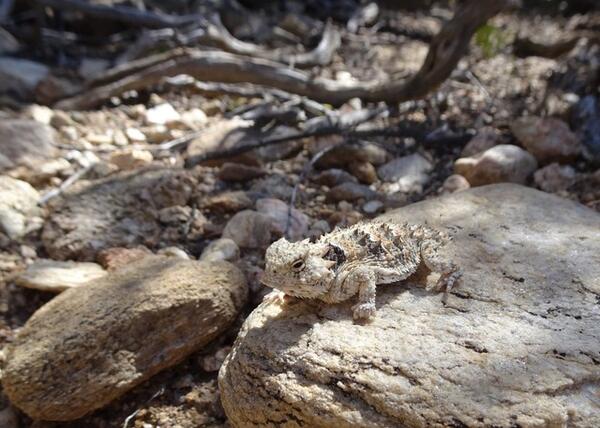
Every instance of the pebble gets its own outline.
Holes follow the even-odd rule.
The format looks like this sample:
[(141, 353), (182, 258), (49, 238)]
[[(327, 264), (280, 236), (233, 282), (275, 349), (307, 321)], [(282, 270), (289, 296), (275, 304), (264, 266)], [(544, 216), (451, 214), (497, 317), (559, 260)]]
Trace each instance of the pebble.
[(81, 286), (92, 280), (105, 276), (107, 272), (99, 265), (95, 263), (66, 261), (58, 261), (47, 259), (38, 259), (28, 266), (26, 270), (15, 277), (14, 282), (20, 286), (50, 292), (59, 293), (67, 289)]
[(181, 120), (181, 115), (175, 110), (171, 104), (167, 103), (163, 103), (155, 106), (147, 110), (145, 114), (145, 122), (150, 125), (164, 125)]
[(5, 233), (10, 239), (17, 239), (21, 237), (26, 233), (29, 220), (41, 212), (37, 205), (40, 195), (29, 183), (6, 176), (0, 176), (0, 232)]
[(104, 250), (99, 253), (97, 259), (100, 264), (108, 271), (113, 271), (126, 266), (137, 260), (144, 258), (152, 254), (152, 252), (147, 248), (143, 246), (138, 246), (133, 248), (115, 247)]
[(541, 165), (544, 165), (555, 162), (563, 163), (572, 162), (579, 154), (581, 150), (581, 145), (576, 135), (571, 131), (566, 123), (559, 119), (551, 117), (535, 117), (531, 116), (518, 119), (510, 123), (510, 128), (515, 136), (525, 148), (529, 152), (536, 158)]
[[(288, 204), (278, 199), (270, 198), (263, 198), (256, 201), (256, 210), (271, 218), (274, 229), (282, 237), (286, 230), (288, 219), (288, 214), (289, 208)], [(292, 208), (288, 233), (288, 237), (293, 241), (302, 239), (307, 234), (309, 222), (309, 217), (299, 210)]]
[(424, 186), (430, 179), (429, 174), (432, 170), (433, 166), (429, 160), (417, 153), (395, 159), (381, 166), (377, 172), (382, 181), (397, 183), (397, 191), (408, 193), (415, 192), (422, 192)]
[(447, 193), (454, 193), (460, 191), (466, 190), (470, 188), (470, 185), (467, 179), (461, 175), (457, 174), (451, 174), (444, 182), (442, 188), (442, 193), (446, 194)]
[(378, 200), (373, 200), (364, 204), (362, 208), (363, 212), (367, 214), (375, 214), (383, 210), (384, 206), (384, 203)]
[(534, 181), (537, 187), (544, 191), (552, 193), (556, 193), (567, 190), (570, 186), (574, 184), (577, 179), (577, 174), (573, 167), (569, 165), (562, 166), (557, 163), (552, 163), (538, 170), (534, 174)]
[(378, 179), (377, 172), (375, 168), (372, 163), (366, 162), (351, 162), (348, 167), (350, 172), (361, 182), (367, 184), (371, 184), (375, 183)]
[(344, 170), (336, 168), (332, 168), (324, 171), (313, 177), (313, 181), (321, 185), (324, 185), (329, 187), (333, 187), (340, 184), (348, 182), (357, 182), (357, 178), (351, 174)]
[(241, 182), (263, 177), (267, 173), (261, 168), (238, 163), (226, 162), (221, 167), (218, 173), (219, 180), (234, 182)]
[(157, 254), (169, 257), (176, 257), (185, 260), (190, 260), (190, 256), (183, 250), (178, 247), (172, 246), (164, 248), (163, 248), (159, 250)]
[(336, 186), (329, 190), (327, 194), (327, 198), (332, 201), (336, 202), (344, 200), (347, 201), (354, 201), (360, 199), (370, 200), (377, 197), (377, 193), (368, 187), (368, 186), (352, 182), (347, 182)]
[(498, 145), (490, 149), (473, 157), (461, 158), (457, 159), (454, 165), (455, 172), (465, 177), (471, 186), (479, 186), (492, 183), (509, 182), (524, 184), (537, 168), (537, 161), (531, 154), (517, 146), (511, 145)]
[(232, 239), (240, 248), (265, 248), (271, 243), (272, 229), (272, 219), (266, 215), (252, 210), (245, 210), (237, 213), (229, 220), (223, 232), (222, 237)]
[(241, 210), (252, 207), (253, 201), (245, 191), (228, 191), (210, 197), (202, 202), (202, 207), (212, 212), (225, 213), (242, 211)]
[(110, 159), (110, 163), (116, 165), (120, 170), (125, 171), (140, 168), (151, 164), (154, 159), (152, 153), (149, 151), (145, 150), (131, 149), (133, 150), (118, 151), (111, 153)]
[(125, 129), (125, 133), (127, 137), (131, 143), (145, 143), (147, 140), (145, 135), (139, 129), (130, 127)]
[(224, 261), (235, 262), (239, 260), (240, 252), (238, 245), (232, 239), (226, 238), (221, 238), (211, 242), (203, 251), (199, 259), (202, 261), (209, 261), (213, 262), (220, 261)]

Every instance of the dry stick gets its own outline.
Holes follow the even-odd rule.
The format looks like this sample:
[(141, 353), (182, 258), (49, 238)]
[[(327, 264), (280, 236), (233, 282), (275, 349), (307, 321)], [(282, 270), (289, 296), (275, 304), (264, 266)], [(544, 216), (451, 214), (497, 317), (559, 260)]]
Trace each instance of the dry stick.
[(305, 124), (305, 129), (302, 131), (281, 136), (263, 139), (251, 143), (238, 146), (227, 149), (214, 151), (189, 157), (186, 161), (186, 168), (192, 167), (200, 163), (205, 161), (237, 156), (252, 150), (273, 145), (305, 138), (317, 136), (321, 136), (342, 133), (365, 122), (373, 119), (388, 111), (387, 107), (380, 107), (375, 109), (366, 109), (343, 114), (337, 117), (332, 116), (320, 117), (309, 120)]
[(133, 7), (121, 6), (112, 7), (100, 4), (94, 4), (88, 1), (74, 0), (35, 0), (39, 5), (46, 6), (56, 9), (61, 9), (71, 11), (77, 11), (87, 15), (99, 18), (122, 22), (131, 25), (153, 28), (175, 27), (179, 27), (191, 24), (203, 18), (199, 15), (176, 16), (139, 10)]
[(508, 4), (510, 0), (468, 0), (460, 6), (452, 20), (448, 21), (431, 43), (427, 56), (420, 70), (411, 79), (400, 81), (377, 81), (353, 83), (343, 83), (333, 80), (314, 77), (299, 70), (287, 68), (276, 62), (260, 59), (256, 59), (220, 52), (203, 52), (193, 51), (186, 55), (167, 59), (137, 73), (71, 98), (65, 99), (57, 103), (57, 107), (68, 110), (92, 108), (111, 98), (130, 90), (139, 90), (160, 83), (164, 77), (187, 74), (199, 80), (232, 83), (245, 82), (273, 87), (292, 93), (308, 97), (317, 101), (334, 105), (340, 105), (352, 98), (358, 97), (366, 101), (395, 103), (423, 97), (445, 81), (467, 49), (470, 40), (476, 29)]
[(51, 199), (61, 194), (77, 181), (90, 171), (96, 163), (91, 163), (91, 164), (79, 170), (68, 178), (57, 188), (51, 190), (42, 195), (38, 202), (38, 205), (44, 205)]

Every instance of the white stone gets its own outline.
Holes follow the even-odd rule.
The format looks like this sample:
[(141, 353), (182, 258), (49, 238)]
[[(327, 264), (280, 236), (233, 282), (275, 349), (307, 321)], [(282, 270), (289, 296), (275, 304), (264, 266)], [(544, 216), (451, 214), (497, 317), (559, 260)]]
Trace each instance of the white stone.
[(4, 232), (10, 239), (17, 239), (26, 234), (28, 219), (38, 214), (40, 210), (37, 205), (40, 195), (29, 183), (6, 176), (0, 176), (0, 231)]
[(146, 137), (139, 129), (130, 127), (125, 130), (125, 133), (127, 137), (131, 143), (142, 143), (146, 142)]
[(429, 180), (429, 174), (433, 167), (430, 161), (416, 152), (415, 154), (410, 155), (395, 159), (379, 167), (377, 172), (380, 178), (384, 181), (397, 183), (397, 191), (406, 192), (421, 192), (424, 186)]
[(58, 261), (46, 259), (39, 259), (29, 265), (23, 273), (17, 275), (14, 281), (18, 285), (39, 290), (58, 293), (70, 288), (81, 286), (90, 281), (105, 276), (106, 272), (101, 266), (95, 263), (84, 262)]
[(145, 120), (147, 124), (152, 125), (165, 125), (169, 123), (181, 120), (181, 116), (174, 108), (171, 104), (167, 103), (163, 103), (158, 105), (147, 110), (145, 116)]
[(122, 170), (130, 170), (142, 167), (148, 165), (153, 162), (153, 157), (152, 153), (146, 150), (137, 150), (129, 150), (117, 152), (113, 152), (110, 157), (110, 162), (115, 165)]

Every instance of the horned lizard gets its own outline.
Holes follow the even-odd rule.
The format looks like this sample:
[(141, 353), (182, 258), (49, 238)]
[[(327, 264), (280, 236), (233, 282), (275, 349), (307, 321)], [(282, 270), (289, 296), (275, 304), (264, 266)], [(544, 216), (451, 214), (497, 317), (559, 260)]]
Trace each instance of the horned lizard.
[(343, 302), (358, 293), (358, 303), (352, 307), (354, 319), (370, 319), (375, 313), (376, 285), (401, 281), (415, 273), (422, 263), (431, 270), (442, 275), (432, 288), (438, 291), (451, 289), (462, 274), (457, 266), (440, 258), (437, 251), (448, 240), (447, 236), (426, 226), (377, 222), (363, 222), (344, 229), (336, 229), (313, 242), (308, 239), (292, 243), (282, 238), (272, 244), (266, 251), (266, 265), (262, 282), (268, 286), (282, 291), (287, 295), (303, 298), (318, 299), (328, 303)]

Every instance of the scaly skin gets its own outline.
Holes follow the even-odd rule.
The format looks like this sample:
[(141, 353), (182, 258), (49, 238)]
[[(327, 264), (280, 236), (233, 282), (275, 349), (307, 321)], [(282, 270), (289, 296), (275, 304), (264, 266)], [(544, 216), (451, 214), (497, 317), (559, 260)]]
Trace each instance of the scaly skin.
[(404, 224), (400, 225), (375, 222), (365, 222), (343, 229), (337, 229), (323, 236), (316, 242), (312, 243), (308, 240), (292, 243), (282, 238), (271, 245), (266, 251), (266, 267), (262, 281), (268, 286), (295, 297), (319, 299), (325, 302), (332, 303), (344, 301), (358, 294), (358, 302), (353, 307), (354, 319), (370, 319), (375, 313), (376, 285), (402, 281), (416, 272), (422, 263), (431, 270), (442, 274), (433, 288), (438, 291), (451, 289), (462, 274), (455, 264), (440, 259), (437, 250), (449, 239), (440, 233), (425, 226)]

